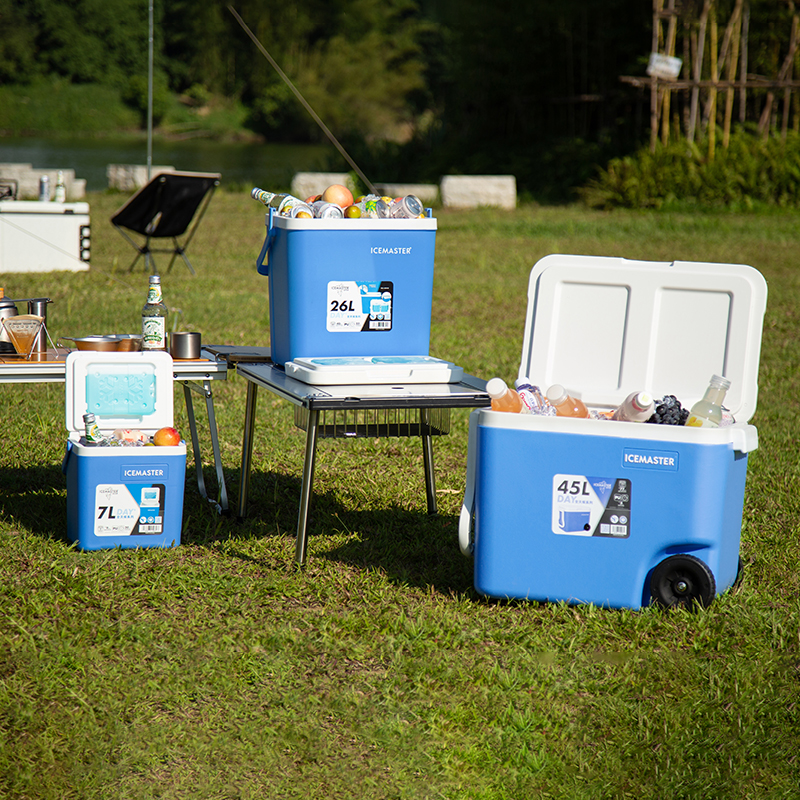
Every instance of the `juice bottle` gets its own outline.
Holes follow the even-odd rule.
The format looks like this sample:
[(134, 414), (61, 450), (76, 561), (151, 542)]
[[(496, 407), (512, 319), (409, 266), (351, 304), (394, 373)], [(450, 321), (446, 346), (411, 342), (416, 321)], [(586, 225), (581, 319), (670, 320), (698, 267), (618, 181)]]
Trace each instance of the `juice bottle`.
[(722, 405), (727, 391), (731, 385), (729, 380), (721, 376), (713, 375), (703, 397), (693, 405), (685, 424), (688, 427), (719, 427), (722, 420)]
[(589, 418), (590, 415), (588, 409), (582, 401), (569, 395), (565, 388), (559, 384), (554, 384), (547, 390), (546, 395), (547, 399), (555, 409), (557, 416), (581, 418)]
[(493, 378), (487, 382), (486, 390), (491, 399), (491, 406), (492, 410), (506, 412), (519, 413), (523, 410), (523, 405), (519, 395), (515, 390), (509, 388), (501, 378)]

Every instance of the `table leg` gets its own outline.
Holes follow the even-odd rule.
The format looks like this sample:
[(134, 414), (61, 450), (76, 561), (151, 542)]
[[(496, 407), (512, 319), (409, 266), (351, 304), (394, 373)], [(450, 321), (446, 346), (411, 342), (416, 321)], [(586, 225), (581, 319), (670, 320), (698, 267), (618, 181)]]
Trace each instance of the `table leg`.
[(253, 381), (248, 381), (243, 438), (239, 493), (237, 516), (242, 520), (247, 514), (247, 507), (252, 456), (253, 441), (258, 393), (258, 387)]
[(430, 410), (426, 408), (420, 408), (420, 428), (423, 451), (423, 460), (426, 488), (428, 514), (432, 515), (437, 514), (437, 508), (433, 454), (432, 437), (430, 431)]
[(306, 560), (307, 538), (307, 525), (315, 459), (318, 419), (319, 411), (310, 408), (308, 417), (305, 454), (301, 490), (301, 495), (297, 529), (295, 563), (300, 567), (304, 566)]
[(195, 386), (191, 381), (180, 381), (183, 385), (184, 395), (191, 436), (195, 465), (198, 489), (200, 494), (203, 498), (212, 502), (207, 493), (203, 473), (203, 466), (191, 391), (196, 391), (204, 395), (206, 402), (206, 407), (219, 490), (219, 500), (216, 504), (218, 511), (225, 513), (228, 509), (227, 493), (222, 465), (213, 402), (213, 397), (208, 380), (203, 382), (203, 387)]

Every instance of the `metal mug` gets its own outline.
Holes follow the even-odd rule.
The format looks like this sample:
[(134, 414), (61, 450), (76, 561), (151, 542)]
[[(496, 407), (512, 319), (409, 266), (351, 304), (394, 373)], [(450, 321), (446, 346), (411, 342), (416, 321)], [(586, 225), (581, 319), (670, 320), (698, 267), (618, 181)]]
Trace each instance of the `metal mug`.
[(174, 359), (196, 359), (200, 358), (201, 346), (201, 334), (198, 332), (172, 332), (170, 335), (170, 353)]
[(31, 351), (33, 353), (45, 353), (47, 349), (47, 305), (53, 301), (48, 298), (36, 298), (28, 300), (28, 313), (34, 315), (42, 317), (42, 326), (37, 336)]

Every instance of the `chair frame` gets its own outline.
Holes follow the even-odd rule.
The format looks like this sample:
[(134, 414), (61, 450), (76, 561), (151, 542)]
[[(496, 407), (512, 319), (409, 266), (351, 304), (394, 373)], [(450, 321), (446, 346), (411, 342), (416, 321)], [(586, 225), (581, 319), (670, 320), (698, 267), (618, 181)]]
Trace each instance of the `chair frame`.
[[(137, 254), (127, 271), (132, 272), (139, 259), (144, 257), (146, 270), (159, 275), (153, 253), (167, 253), (172, 255), (167, 270), (171, 271), (176, 258), (180, 255), (192, 275), (197, 275), (185, 252), (194, 236), (213, 196), (214, 192), (221, 182), (221, 173), (181, 172), (163, 172), (154, 176), (149, 183), (137, 190), (111, 219), (112, 224), (136, 250)], [(144, 237), (144, 242), (140, 242), (128, 233), (125, 226), (116, 223), (115, 219), (135, 201), (142, 191), (155, 183), (165, 185), (170, 176), (212, 179), (213, 183), (200, 202), (192, 220), (184, 231), (175, 235), (160, 237), (155, 234), (132, 232)], [(151, 239), (168, 238), (172, 240), (172, 248), (160, 248), (151, 246)], [(184, 241), (180, 242), (178, 237), (185, 235)]]

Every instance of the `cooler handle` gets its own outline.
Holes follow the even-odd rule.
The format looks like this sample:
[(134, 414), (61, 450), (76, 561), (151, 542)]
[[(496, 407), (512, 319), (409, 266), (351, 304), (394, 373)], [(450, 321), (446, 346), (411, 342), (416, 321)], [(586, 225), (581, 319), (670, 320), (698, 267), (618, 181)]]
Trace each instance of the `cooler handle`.
[(62, 473), (66, 475), (68, 471), (68, 464), (73, 448), (73, 442), (68, 439), (66, 444), (65, 453), (63, 458), (61, 467)]
[(270, 250), (276, 234), (273, 219), (274, 209), (270, 208), (266, 218), (267, 234), (263, 245), (256, 262), (256, 265), (258, 273), (265, 276), (269, 276), (269, 267), (268, 258)]
[(462, 554), (472, 557), (474, 549), (474, 543), (472, 537), (472, 526), (474, 509), (475, 489), (475, 474), (477, 458), (477, 448), (478, 416), (481, 410), (475, 409), (469, 417), (467, 467), (466, 474), (465, 492), (459, 519), (459, 544)]

